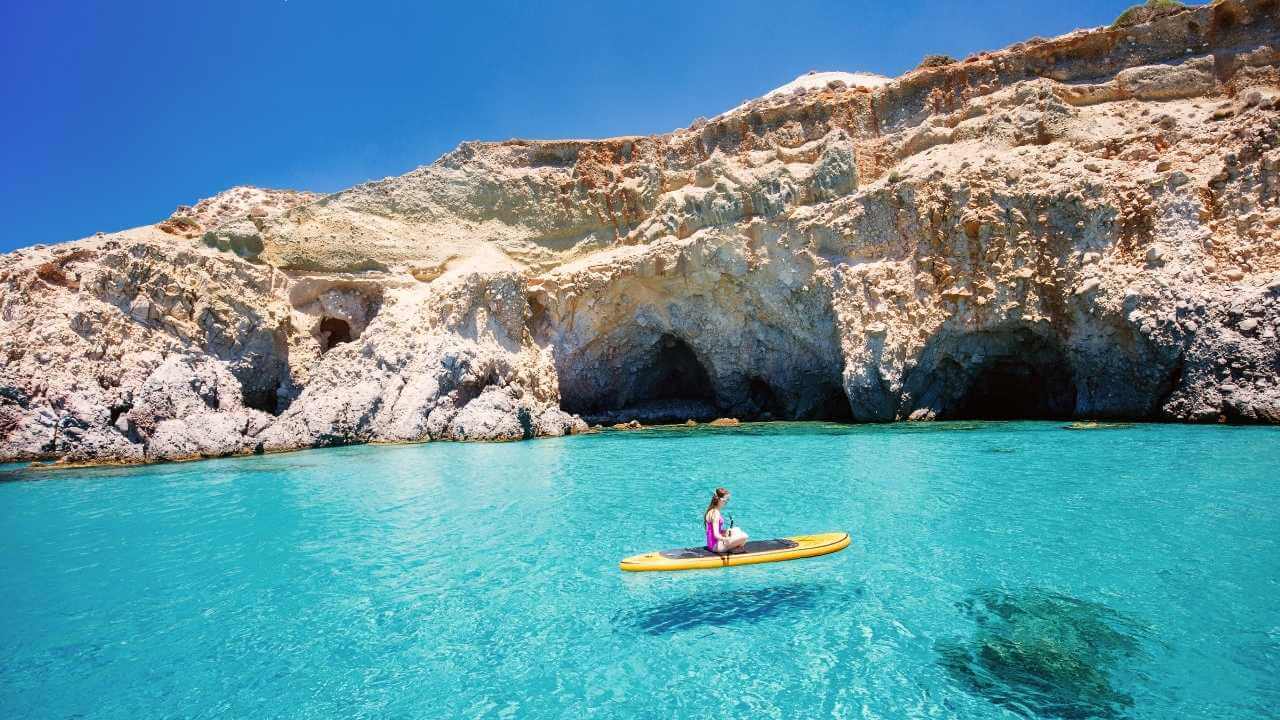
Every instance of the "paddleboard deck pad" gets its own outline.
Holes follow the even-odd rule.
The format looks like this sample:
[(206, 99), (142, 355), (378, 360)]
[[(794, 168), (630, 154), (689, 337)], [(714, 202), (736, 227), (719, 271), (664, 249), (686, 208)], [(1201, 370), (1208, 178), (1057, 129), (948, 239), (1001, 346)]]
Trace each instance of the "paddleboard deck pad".
[(703, 547), (681, 548), (644, 553), (623, 559), (618, 565), (622, 571), (665, 571), (703, 569), (784, 561), (817, 556), (838, 552), (850, 544), (849, 533), (837, 532), (794, 536), (768, 540), (750, 541), (740, 550), (730, 553), (715, 553)]

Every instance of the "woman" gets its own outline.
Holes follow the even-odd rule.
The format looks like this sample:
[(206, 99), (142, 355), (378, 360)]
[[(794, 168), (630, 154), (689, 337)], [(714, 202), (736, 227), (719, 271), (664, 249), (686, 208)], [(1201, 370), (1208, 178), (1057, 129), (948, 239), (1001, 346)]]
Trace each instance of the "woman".
[(747, 543), (748, 535), (739, 528), (731, 528), (726, 530), (721, 511), (730, 499), (730, 492), (721, 486), (715, 490), (709, 505), (704, 515), (706, 534), (706, 546), (708, 550), (718, 553), (726, 553), (741, 549)]

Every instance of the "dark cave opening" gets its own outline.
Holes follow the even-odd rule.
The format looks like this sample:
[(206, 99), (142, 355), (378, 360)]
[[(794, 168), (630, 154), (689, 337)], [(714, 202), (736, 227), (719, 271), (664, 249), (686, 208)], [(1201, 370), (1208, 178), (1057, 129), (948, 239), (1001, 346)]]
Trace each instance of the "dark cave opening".
[(259, 389), (242, 389), (243, 403), (246, 407), (268, 413), (277, 417), (284, 408), (280, 407), (280, 401), (277, 388), (261, 388)]
[(752, 409), (750, 416), (761, 419), (782, 419), (786, 417), (786, 408), (767, 381), (759, 377), (752, 377), (748, 384), (748, 400)]
[(327, 317), (321, 321), (317, 331), (322, 353), (326, 352), (339, 344), (350, 342), (352, 338), (350, 325), (342, 319)]
[(629, 405), (649, 401), (674, 400), (693, 400), (714, 402), (714, 394), (709, 374), (692, 349), (684, 340), (665, 333), (659, 340), (651, 359), (639, 372)]
[(765, 362), (727, 378), (713, 371), (716, 366), (705, 362), (691, 343), (673, 332), (643, 336), (609, 353), (607, 364), (593, 357), (585, 377), (561, 374), (561, 406), (564, 411), (580, 415), (590, 424), (607, 425), (635, 420), (643, 424), (683, 423), (688, 420), (706, 422), (723, 416), (747, 421), (816, 420), (853, 423), (854, 412), (841, 381), (826, 367), (793, 370), (784, 366), (767, 368)]
[(953, 417), (964, 419), (1061, 419), (1071, 417), (1074, 412), (1076, 391), (1068, 373), (1061, 372), (1060, 368), (1036, 366), (1017, 360), (1002, 360), (983, 367), (958, 403)]
[[(968, 367), (957, 367), (953, 377), (968, 377), (950, 407), (941, 414), (948, 419), (1067, 419), (1075, 414), (1077, 392), (1070, 364), (1058, 343), (1021, 327), (1011, 332), (994, 333), (992, 341), (983, 346)], [(948, 358), (948, 362), (955, 364), (956, 359)]]
[(239, 382), (241, 401), (244, 406), (278, 417), (288, 408), (299, 391), (294, 383), (289, 359), (290, 351), (286, 328), (280, 327), (270, 331), (253, 334), (240, 348), (237, 355), (231, 359), (230, 370)]
[(814, 419), (840, 423), (854, 423), (854, 418), (851, 405), (843, 387), (836, 384), (830, 384), (823, 387), (820, 395), (821, 399), (818, 409), (818, 415)]
[(244, 402), (244, 407), (252, 407), (253, 410), (260, 410), (264, 413), (271, 415), (280, 415), (276, 413), (275, 404), (276, 399), (274, 388), (260, 388), (258, 389), (242, 389), (242, 393)]
[(595, 392), (576, 392), (562, 384), (562, 408), (568, 412), (580, 414), (589, 422), (605, 424), (635, 420), (648, 424), (714, 419), (720, 410), (709, 372), (690, 345), (683, 339), (671, 334), (663, 334), (652, 343), (637, 348), (633, 345), (620, 372), (614, 374), (610, 383), (593, 388)]

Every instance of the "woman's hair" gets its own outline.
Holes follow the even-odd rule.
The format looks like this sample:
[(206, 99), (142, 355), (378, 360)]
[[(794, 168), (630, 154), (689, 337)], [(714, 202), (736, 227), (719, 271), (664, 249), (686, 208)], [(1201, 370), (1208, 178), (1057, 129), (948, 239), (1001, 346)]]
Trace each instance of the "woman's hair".
[(729, 493), (727, 489), (723, 487), (719, 487), (715, 489), (709, 504), (704, 514), (704, 522), (708, 513), (718, 505)]

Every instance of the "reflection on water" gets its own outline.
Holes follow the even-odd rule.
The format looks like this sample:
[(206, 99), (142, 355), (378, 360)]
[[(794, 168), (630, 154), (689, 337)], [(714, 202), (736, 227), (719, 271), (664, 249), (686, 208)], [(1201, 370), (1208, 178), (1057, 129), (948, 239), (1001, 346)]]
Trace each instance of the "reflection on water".
[[(722, 594), (705, 594), (668, 601), (627, 615), (619, 624), (635, 628), (652, 635), (661, 635), (702, 627), (716, 627), (753, 623), (790, 612), (809, 611), (821, 607), (825, 600), (837, 601), (837, 593), (825, 585), (790, 584), (778, 586), (729, 591)], [(861, 595), (860, 587), (850, 594)]]
[(1146, 633), (1140, 626), (1103, 605), (1033, 588), (1014, 593), (994, 589), (978, 591), (958, 606), (974, 624), (974, 632), (968, 639), (938, 642), (939, 662), (962, 687), (992, 702), (1028, 716), (1071, 718), (1115, 717), (1134, 704), (1131, 697), (1114, 689), (1113, 676), (1146, 657), (1138, 640)]
[(1134, 423), (1118, 422), (1077, 421), (1076, 421), (1062, 426), (1063, 429), (1072, 430), (1114, 429), (1125, 429), (1134, 427)]
[(932, 421), (928, 422), (913, 422), (896, 424), (894, 427), (901, 430), (918, 433), (926, 433), (979, 430), (994, 423), (978, 421)]

